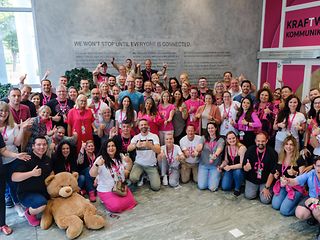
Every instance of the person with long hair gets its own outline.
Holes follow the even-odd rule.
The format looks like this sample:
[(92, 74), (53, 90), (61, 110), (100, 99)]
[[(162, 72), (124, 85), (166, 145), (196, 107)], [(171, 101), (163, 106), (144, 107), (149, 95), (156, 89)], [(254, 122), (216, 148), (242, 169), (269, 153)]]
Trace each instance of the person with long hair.
[(205, 104), (204, 103), (198, 96), (198, 91), (197, 87), (191, 87), (190, 93), (191, 97), (189, 100), (185, 101), (185, 103), (187, 107), (188, 114), (187, 125), (189, 125), (191, 124), (195, 126), (195, 129), (197, 133), (199, 130), (199, 120), (196, 116), (197, 109), (201, 106)]
[[(190, 93), (191, 86), (190, 85), (188, 82), (185, 82), (181, 84), (181, 88), (182, 96), (183, 101), (186, 101), (190, 99), (191, 98)], [(175, 90), (173, 93), (174, 95)]]
[(137, 117), (137, 113), (134, 109), (130, 98), (129, 96), (125, 96), (120, 103), (119, 109), (117, 110), (115, 114), (116, 128), (119, 133), (122, 127), (122, 123), (125, 119), (126, 120), (132, 123), (133, 126), (136, 126)]
[(251, 99), (248, 97), (244, 97), (241, 102), (241, 105), (238, 111), (236, 119), (236, 122), (234, 126), (239, 132), (240, 138), (240, 142), (244, 144), (247, 148), (248, 147), (252, 145), (255, 145), (255, 132), (261, 129), (262, 125), (257, 115), (253, 110), (253, 105)]
[(36, 92), (34, 93), (32, 93), (29, 98), (31, 102), (35, 105), (36, 112), (38, 115), (38, 113), (40, 106), (40, 93)]
[(178, 145), (179, 145), (179, 142), (181, 139), (185, 134), (186, 120), (188, 117), (187, 108), (183, 100), (182, 94), (181, 90), (177, 90), (173, 92), (173, 105), (175, 106), (175, 110), (172, 122), (173, 123), (174, 131), (174, 143)]
[(279, 154), (279, 159), (273, 171), (276, 182), (273, 188), (274, 195), (272, 201), (272, 207), (277, 210), (280, 210), (280, 213), (285, 216), (293, 216), (297, 205), (305, 192), (305, 188), (297, 186), (293, 187), (286, 186), (283, 182), (283, 177), (290, 178), (294, 178), (302, 173), (305, 167), (305, 162), (303, 158), (299, 158), (298, 144), (296, 140), (293, 136), (288, 136), (283, 142), (281, 150)]
[(234, 195), (238, 197), (241, 193), (241, 189), (240, 189), (244, 179), (244, 174), (242, 168), (243, 161), (245, 153), (247, 149), (239, 140), (237, 136), (233, 131), (229, 131), (226, 135), (226, 145), (225, 150), (224, 159), (220, 167), (221, 170), (224, 170), (221, 184), (222, 190), (226, 191), (230, 191), (234, 185)]
[[(320, 210), (319, 212), (320, 204), (319, 199), (320, 193), (319, 189), (320, 183), (320, 157), (318, 156), (314, 158), (313, 165), (314, 169), (306, 173), (302, 174), (295, 178), (288, 178), (284, 177), (283, 184), (287, 186), (299, 186), (303, 187), (306, 183), (309, 189), (308, 196), (304, 197), (299, 203), (295, 211), (295, 216), (301, 220), (305, 220), (309, 219), (313, 217), (320, 224)], [(320, 230), (317, 236), (319, 236)]]
[[(19, 128), (17, 124), (14, 122), (12, 114), (9, 109), (9, 105), (1, 100), (0, 103), (0, 132), (6, 145), (6, 149), (14, 153), (18, 153), (18, 147), (21, 146), (24, 136), (27, 130), (31, 127), (32, 123), (31, 119), (25, 120), (27, 121), (21, 123)], [(19, 216), (24, 216), (24, 212), (20, 205), (20, 202), (17, 196), (17, 184), (12, 181), (11, 178), (12, 174), (17, 166), (19, 161), (18, 159), (11, 157), (6, 157), (2, 156), (2, 166), (4, 170), (5, 179), (7, 187), (6, 194), (6, 205), (9, 207), (14, 207)]]
[(145, 100), (145, 101), (143, 109), (138, 114), (138, 118), (139, 120), (143, 119), (147, 120), (148, 124), (150, 128), (150, 132), (154, 134), (159, 135), (159, 127), (164, 123), (164, 119), (162, 119), (158, 111), (157, 107), (153, 98), (149, 97)]
[(170, 95), (169, 91), (165, 90), (161, 95), (160, 100), (160, 104), (158, 105), (158, 109), (159, 113), (163, 119), (164, 121), (164, 123), (160, 125), (159, 130), (160, 145), (164, 145), (165, 139), (165, 135), (168, 133), (173, 133), (174, 131), (172, 121), (174, 114), (175, 110), (175, 106), (169, 102), (170, 100)]
[(284, 107), (279, 113), (273, 126), (273, 130), (277, 130), (276, 137), (275, 145), (275, 149), (279, 154), (281, 147), (282, 143), (286, 137), (290, 134), (294, 136), (298, 143), (299, 148), (300, 147), (299, 140), (299, 133), (303, 133), (305, 129), (306, 125), (306, 119), (304, 115), (299, 110), (301, 106), (300, 99), (294, 95), (290, 95), (286, 100)]
[(269, 88), (261, 88), (257, 93), (256, 98), (256, 102), (254, 105), (254, 110), (256, 113), (261, 122), (262, 126), (262, 130), (268, 133), (269, 137), (273, 135), (273, 128), (272, 128), (276, 112), (273, 103), (273, 96)]
[(222, 161), (222, 153), (224, 149), (225, 142), (223, 138), (219, 136), (219, 127), (218, 123), (214, 122), (208, 122), (206, 128), (205, 134), (202, 138), (202, 148), (197, 151), (201, 152), (199, 159), (198, 182), (198, 188), (202, 190), (207, 189), (214, 192), (218, 190), (219, 182), (220, 184), (221, 174), (219, 168)]
[(127, 192), (126, 196), (120, 196), (116, 194), (112, 191), (117, 181), (125, 182), (125, 169), (124, 165), (121, 160), (120, 153), (119, 149), (116, 147), (116, 143), (110, 138), (101, 149), (99, 155), (90, 169), (90, 173), (91, 177), (97, 178), (97, 193), (102, 202), (107, 210), (111, 212), (120, 213), (127, 210), (134, 208), (137, 204), (129, 188), (125, 187)]
[(195, 117), (200, 120), (199, 121), (200, 125), (199, 130), (200, 135), (204, 135), (206, 131), (206, 127), (208, 122), (216, 122), (219, 126), (221, 122), (221, 116), (219, 108), (214, 103), (215, 97), (209, 92), (208, 91), (205, 95), (205, 104), (199, 107), (196, 112)]
[(77, 145), (77, 152), (78, 154), (82, 146), (82, 142), (85, 142), (89, 140), (93, 140), (92, 124), (94, 121), (94, 117), (92, 112), (87, 106), (87, 98), (84, 94), (80, 94), (77, 98), (76, 103), (74, 108), (70, 110), (67, 116), (66, 122), (68, 125), (68, 135), (69, 137), (73, 135), (73, 132), (76, 132), (78, 134)]
[(171, 95), (172, 95), (175, 90), (180, 89), (181, 89), (181, 86), (179, 82), (176, 77), (171, 77), (169, 80), (169, 84), (168, 89)]
[(226, 90), (223, 94), (223, 104), (219, 106), (219, 109), (221, 114), (221, 118), (222, 122), (220, 128), (220, 135), (222, 136), (226, 136), (226, 134), (230, 131), (234, 131), (237, 135), (238, 131), (233, 126), (237, 115), (238, 109), (240, 105), (237, 101), (232, 101), (232, 96), (230, 92)]
[(82, 189), (81, 190), (82, 195), (84, 195), (86, 191), (87, 192), (89, 197), (90, 202), (95, 202), (96, 200), (95, 190), (94, 183), (94, 179), (90, 176), (89, 171), (90, 169), (93, 165), (96, 159), (94, 142), (93, 140), (89, 140), (85, 142), (82, 142), (82, 146), (78, 155), (77, 161), (77, 165), (79, 172), (79, 177), (83, 178), (84, 180), (84, 185)]

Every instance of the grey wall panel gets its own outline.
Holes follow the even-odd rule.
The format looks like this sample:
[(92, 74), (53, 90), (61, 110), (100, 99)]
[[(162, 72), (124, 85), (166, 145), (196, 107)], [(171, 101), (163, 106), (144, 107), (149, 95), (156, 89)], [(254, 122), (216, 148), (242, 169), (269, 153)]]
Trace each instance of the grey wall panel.
[[(152, 57), (154, 68), (159, 68), (164, 61), (169, 62), (169, 74), (178, 76), (179, 72), (186, 71), (191, 75), (191, 80), (195, 81), (200, 75), (207, 76), (212, 83), (221, 78), (223, 71), (230, 70), (236, 74), (244, 73), (250, 79), (256, 82), (257, 74), (257, 61), (256, 57), (259, 47), (261, 16), (262, 1), (248, 0), (165, 0), (158, 1), (146, 0), (119, 0), (115, 1), (107, 0), (57, 0), (53, 1), (44, 0), (35, 2), (35, 15), (39, 49), (40, 67), (42, 74), (48, 67), (52, 72), (51, 78), (55, 83), (59, 75), (63, 74), (65, 70), (83, 66), (92, 70), (98, 62), (106, 59), (109, 63), (112, 55), (120, 64), (128, 56), (140, 62), (147, 57)], [(83, 46), (87, 42), (96, 42), (95, 46)], [(115, 73), (110, 65), (110, 72)]]

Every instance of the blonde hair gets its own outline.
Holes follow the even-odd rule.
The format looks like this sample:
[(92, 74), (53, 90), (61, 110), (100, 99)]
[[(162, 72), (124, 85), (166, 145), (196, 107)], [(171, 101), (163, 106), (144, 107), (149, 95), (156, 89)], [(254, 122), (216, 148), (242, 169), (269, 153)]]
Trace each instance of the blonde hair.
[(38, 112), (40, 113), (41, 112), (44, 110), (48, 110), (49, 114), (51, 114), (51, 108), (49, 106), (45, 105), (44, 105), (40, 107)]
[(285, 159), (287, 153), (285, 152), (284, 147), (287, 142), (292, 141), (294, 149), (293, 155), (291, 161), (291, 165), (293, 166), (297, 166), (297, 160), (299, 157), (299, 148), (297, 140), (291, 135), (285, 138), (282, 144), (282, 147), (279, 154), (278, 160), (278, 164), (282, 164)]
[(160, 103), (163, 104), (164, 103), (163, 98), (164, 94), (168, 94), (169, 98), (168, 102), (170, 103), (170, 96), (171, 96), (169, 91), (168, 90), (164, 90), (161, 94), (160, 99)]
[(82, 93), (80, 93), (77, 98), (75, 104), (75, 108), (78, 109), (79, 109), (79, 103), (80, 99), (84, 97), (86, 100), (88, 99), (86, 95)]
[(231, 134), (235, 135), (236, 139), (236, 145), (238, 149), (242, 146), (245, 146), (240, 142), (239, 138), (238, 138), (236, 133), (232, 131), (230, 131), (226, 134), (225, 139), (226, 139), (225, 141), (227, 146), (231, 146), (230, 145), (227, 140), (228, 135), (232, 135)]
[(7, 126), (11, 126), (9, 127), (14, 128), (15, 123), (14, 120), (13, 116), (9, 108), (9, 106), (6, 102), (2, 101), (0, 101), (0, 109), (4, 110), (2, 111), (6, 111), (8, 112), (8, 116), (6, 120), (5, 121), (5, 125)]

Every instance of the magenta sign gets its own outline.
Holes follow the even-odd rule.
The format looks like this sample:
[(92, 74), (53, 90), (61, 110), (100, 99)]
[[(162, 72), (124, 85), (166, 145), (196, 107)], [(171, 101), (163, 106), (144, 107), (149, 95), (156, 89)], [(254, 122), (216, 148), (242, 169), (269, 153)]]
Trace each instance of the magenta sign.
[(304, 9), (289, 11), (286, 14), (285, 19), (284, 32), (283, 43), (283, 47), (290, 47), (313, 46), (320, 46), (320, 6), (315, 7), (307, 8)]

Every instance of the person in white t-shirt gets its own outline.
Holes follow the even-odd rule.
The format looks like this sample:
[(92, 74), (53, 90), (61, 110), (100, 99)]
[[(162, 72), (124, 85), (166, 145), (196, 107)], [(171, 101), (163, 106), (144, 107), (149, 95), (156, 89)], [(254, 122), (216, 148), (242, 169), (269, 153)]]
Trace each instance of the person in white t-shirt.
[(184, 155), (181, 150), (181, 149), (178, 145), (174, 144), (174, 137), (173, 133), (169, 132), (165, 134), (165, 145), (161, 146), (161, 152), (157, 157), (160, 162), (161, 160), (161, 174), (163, 178), (162, 180), (162, 184), (167, 187), (168, 183), (168, 176), (169, 178), (169, 184), (172, 187), (177, 187), (179, 184), (180, 173), (179, 168), (181, 159), (182, 160), (184, 160)]
[(197, 183), (198, 179), (198, 164), (199, 160), (198, 157), (199, 153), (201, 150), (203, 145), (202, 143), (201, 136), (197, 135), (195, 135), (195, 126), (193, 125), (188, 125), (186, 131), (187, 135), (180, 140), (180, 146), (182, 150), (186, 160), (181, 162), (181, 179), (182, 183), (186, 183), (190, 181), (191, 175), (191, 171), (193, 176), (193, 181)]
[(149, 132), (149, 127), (147, 119), (141, 119), (139, 122), (139, 127), (140, 133), (132, 138), (130, 144), (127, 148), (129, 152), (136, 149), (136, 156), (134, 164), (132, 170), (130, 174), (130, 179), (132, 183), (137, 183), (144, 172), (148, 175), (150, 182), (150, 186), (152, 190), (156, 191), (160, 190), (160, 176), (158, 172), (157, 165), (157, 161), (156, 154), (160, 154), (161, 150), (159, 141), (159, 137), (155, 134)]

